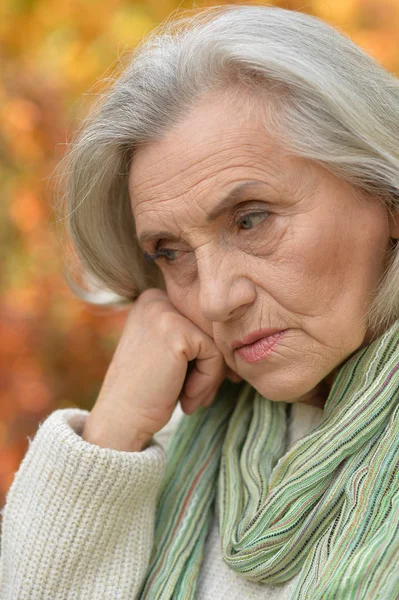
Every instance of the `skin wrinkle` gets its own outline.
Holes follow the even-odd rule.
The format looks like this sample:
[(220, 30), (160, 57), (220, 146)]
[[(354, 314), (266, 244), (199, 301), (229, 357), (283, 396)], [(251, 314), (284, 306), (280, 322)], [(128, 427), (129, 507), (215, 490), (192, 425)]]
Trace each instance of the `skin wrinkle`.
[[(352, 354), (372, 341), (374, 333), (365, 329), (367, 301), (386, 265), (390, 239), (399, 237), (398, 226), (383, 204), (372, 197), (359, 198), (355, 190), (320, 165), (290, 155), (260, 126), (255, 114), (246, 112), (226, 94), (204, 98), (161, 139), (145, 144), (132, 160), (129, 176), (129, 191), (138, 237), (145, 229), (168, 230), (183, 237), (183, 242), (165, 241), (162, 247), (178, 250), (175, 263), (160, 262), (170, 300), (175, 307), (213, 339), (229, 367), (265, 396), (275, 401), (302, 402), (323, 407), (337, 370)], [(209, 224), (205, 224), (206, 215), (228, 191), (241, 181), (252, 179), (265, 182), (253, 194), (249, 192), (236, 211), (241, 214), (259, 210), (268, 212), (267, 216), (254, 220), (251, 229), (235, 229), (225, 213)], [(230, 343), (263, 326), (290, 329), (266, 361), (249, 365), (231, 350)]]

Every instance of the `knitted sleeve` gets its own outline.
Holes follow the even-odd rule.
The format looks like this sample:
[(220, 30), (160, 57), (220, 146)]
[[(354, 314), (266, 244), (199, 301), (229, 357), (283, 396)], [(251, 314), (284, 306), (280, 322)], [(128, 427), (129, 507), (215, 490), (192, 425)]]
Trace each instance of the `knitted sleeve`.
[[(85, 441), (80, 436), (89, 412), (79, 409), (70, 408), (56, 410), (41, 423), (22, 461), (7, 495), (2, 514), (0, 565), (0, 600), (87, 600), (134, 599), (147, 569), (153, 542), (156, 500), (166, 465), (166, 452), (161, 442), (154, 437), (148, 447), (140, 452), (126, 452), (103, 448)], [(173, 423), (166, 428), (169, 436), (173, 428)], [(165, 431), (158, 437), (166, 440)]]

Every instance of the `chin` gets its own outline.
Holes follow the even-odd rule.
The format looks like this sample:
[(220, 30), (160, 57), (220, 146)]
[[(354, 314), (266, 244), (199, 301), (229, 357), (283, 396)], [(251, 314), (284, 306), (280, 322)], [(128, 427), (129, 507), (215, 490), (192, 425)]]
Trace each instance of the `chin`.
[(322, 378), (306, 382), (300, 381), (284, 382), (277, 382), (277, 386), (266, 379), (263, 381), (259, 381), (254, 382), (247, 380), (250, 385), (255, 389), (264, 397), (272, 401), (277, 402), (295, 403), (304, 400), (308, 396), (310, 397), (317, 386), (321, 382)]

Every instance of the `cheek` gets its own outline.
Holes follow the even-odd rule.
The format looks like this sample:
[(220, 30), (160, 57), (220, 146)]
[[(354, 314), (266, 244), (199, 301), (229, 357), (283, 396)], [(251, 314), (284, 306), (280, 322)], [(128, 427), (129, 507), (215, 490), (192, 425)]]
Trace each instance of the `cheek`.
[(173, 283), (166, 281), (166, 291), (168, 295), (170, 301), (175, 308), (184, 316), (193, 321), (197, 312), (197, 308), (195, 296), (189, 288), (183, 288)]
[(275, 290), (276, 299), (287, 308), (295, 312), (311, 315), (327, 314), (333, 310), (339, 312), (343, 309), (355, 312), (363, 305), (369, 292), (374, 286), (381, 271), (385, 246), (378, 231), (373, 230), (361, 214), (356, 220), (349, 214), (347, 219), (336, 218), (320, 219), (315, 222), (303, 220), (286, 238), (279, 249), (279, 256), (274, 269), (268, 270), (268, 289)]
[(346, 272), (348, 257), (348, 249), (343, 247), (333, 223), (329, 221), (323, 222), (312, 214), (303, 214), (292, 218), (280, 239), (275, 251), (257, 260), (255, 269), (252, 265), (252, 271), (255, 275), (256, 281), (277, 303), (293, 313), (301, 313), (309, 315), (319, 313), (339, 293), (341, 278)]
[(169, 299), (173, 306), (180, 312), (186, 316), (187, 310), (190, 304), (190, 296), (189, 292), (176, 285), (169, 280), (165, 278), (165, 282), (166, 290)]
[(199, 328), (213, 339), (212, 323), (204, 318), (199, 307), (198, 294), (195, 290), (186, 288), (186, 289), (180, 287), (166, 282), (166, 290), (171, 303), (182, 315), (190, 320)]

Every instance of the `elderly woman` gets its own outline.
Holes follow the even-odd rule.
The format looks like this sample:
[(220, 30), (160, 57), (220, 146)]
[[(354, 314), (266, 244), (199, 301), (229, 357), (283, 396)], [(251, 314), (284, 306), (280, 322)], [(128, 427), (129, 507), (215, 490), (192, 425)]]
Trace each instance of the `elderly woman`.
[(396, 243), (399, 236), (399, 82), (342, 34), (317, 18), (273, 7), (231, 5), (201, 10), (164, 24), (143, 41), (120, 76), (83, 125), (63, 163), (67, 228), (89, 283), (85, 291), (66, 274), (72, 288), (84, 300), (100, 303), (104, 290), (113, 293), (120, 306), (132, 302), (124, 330), (92, 412), (67, 408), (53, 412), (38, 429), (7, 496), (3, 522), (1, 598), (102, 599), (381, 599), (399, 598), (399, 261)]

